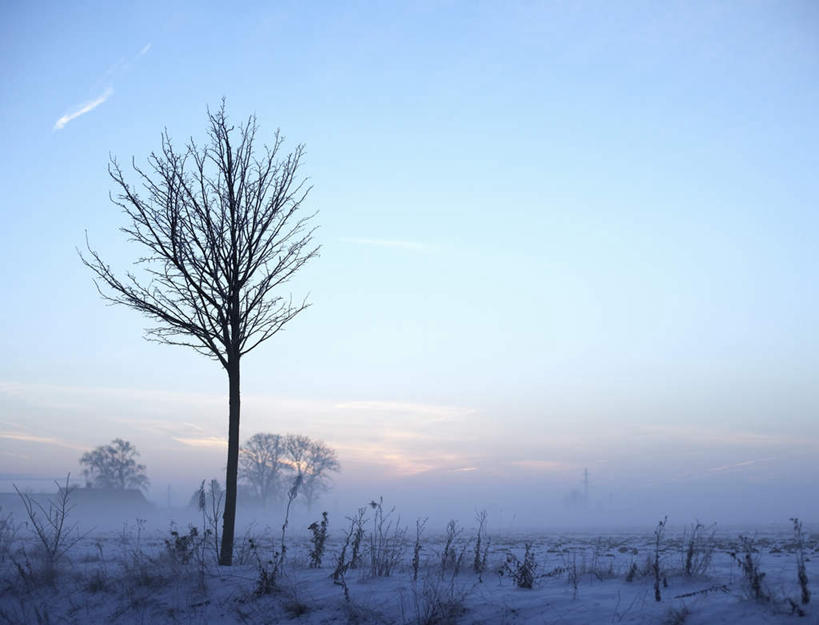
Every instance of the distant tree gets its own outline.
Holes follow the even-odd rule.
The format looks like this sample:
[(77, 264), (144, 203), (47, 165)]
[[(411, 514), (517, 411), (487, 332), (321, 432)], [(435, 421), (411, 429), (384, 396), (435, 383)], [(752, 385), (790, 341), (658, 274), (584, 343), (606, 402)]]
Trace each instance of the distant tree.
[(286, 441), (287, 459), (297, 474), (302, 476), (300, 493), (309, 510), (323, 491), (329, 490), (331, 482), (330, 472), (340, 472), (340, 467), (335, 450), (329, 447), (321, 441), (312, 441), (309, 437), (302, 435), (286, 435)]
[(307, 454), (312, 441), (307, 435), (287, 434), (284, 438), (286, 453), (286, 459), (291, 468), (298, 473), (304, 475), (307, 462)]
[(280, 497), (284, 490), (284, 474), (293, 471), (293, 467), (287, 460), (287, 451), (285, 438), (278, 434), (266, 433), (257, 433), (250, 437), (240, 449), (239, 466), (239, 476), (245, 483), (253, 489), (255, 495), (264, 506)]
[(139, 453), (129, 441), (117, 438), (108, 445), (100, 446), (82, 456), (79, 463), (85, 466), (83, 473), (88, 483), (97, 487), (118, 489), (122, 490), (132, 488), (143, 490), (147, 489), (149, 481), (145, 473), (146, 466), (135, 461)]
[(224, 519), (219, 561), (224, 566), (232, 563), (235, 526), (240, 439), (240, 363), (243, 356), (274, 335), (309, 305), (282, 294), (283, 287), (305, 263), (317, 255), (318, 247), (312, 244), (311, 216), (299, 211), (309, 189), (297, 175), (303, 154), (302, 145), (282, 158), (282, 139), (277, 131), (270, 146), (257, 147), (255, 116), (235, 127), (229, 120), (223, 104), (215, 113), (209, 113), (208, 138), (202, 145), (192, 139), (179, 151), (165, 132), (159, 151), (149, 155), (147, 168), (132, 163), (139, 183), (129, 184), (116, 159), (110, 162), (109, 173), (119, 191), (111, 200), (123, 210), (128, 223), (120, 229), (141, 248), (137, 262), (143, 271), (118, 276), (91, 246), (82, 261), (93, 271), (99, 291), (107, 301), (136, 309), (158, 324), (147, 332), (150, 340), (189, 347), (218, 361), (228, 375), (229, 403)]

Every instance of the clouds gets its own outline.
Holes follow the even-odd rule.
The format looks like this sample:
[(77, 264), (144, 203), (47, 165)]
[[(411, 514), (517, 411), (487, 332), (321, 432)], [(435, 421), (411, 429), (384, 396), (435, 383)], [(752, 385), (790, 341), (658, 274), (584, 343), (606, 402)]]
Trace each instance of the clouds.
[[(105, 102), (113, 95), (114, 91), (113, 86), (109, 86), (104, 89), (101, 95), (94, 99), (83, 103), (75, 107), (69, 112), (60, 117), (56, 122), (53, 128), (54, 131), (62, 130), (70, 122), (94, 110)], [(106, 79), (107, 79), (118, 73), (126, 70), (130, 67), (130, 63), (123, 59), (106, 73)], [(149, 42), (143, 46), (133, 59), (134, 61), (140, 58), (149, 52), (153, 43)]]
[[(692, 497), (706, 509), (705, 492), (728, 492), (744, 484), (773, 483), (787, 475), (814, 475), (817, 439), (805, 433), (799, 440), (785, 432), (773, 434), (746, 428), (708, 425), (648, 424), (624, 420), (539, 416), (536, 420), (507, 407), (497, 413), (478, 404), (408, 401), (404, 398), (314, 399), (247, 393), (243, 396), (242, 441), (255, 432), (301, 433), (322, 440), (338, 451), (344, 472), (335, 480), (339, 497), (355, 497), (356, 493), (399, 492), (418, 498), (418, 514), (430, 514), (424, 507), (430, 497), (475, 505), (464, 492), (504, 502), (504, 506), (521, 506), (531, 488), (538, 488), (545, 500), (556, 501), (572, 488), (581, 488), (584, 466), (590, 469), (594, 493), (614, 493), (624, 507), (632, 496), (636, 507), (646, 497), (658, 503), (670, 488), (677, 488), (675, 497)], [(57, 475), (76, 466), (80, 452), (119, 436), (135, 443), (156, 484), (170, 482), (193, 488), (205, 476), (223, 475), (227, 429), (226, 398), (222, 393), (173, 392), (130, 388), (98, 388), (0, 382), (0, 472)]]
[(100, 96), (95, 99), (80, 105), (71, 112), (64, 115), (58, 119), (54, 126), (54, 131), (61, 130), (70, 122), (75, 119), (92, 111), (109, 99), (114, 92), (112, 87), (108, 87)]
[(26, 432), (4, 431), (0, 431), (0, 439), (7, 439), (11, 440), (46, 444), (49, 445), (54, 445), (71, 449), (81, 450), (85, 447), (64, 441), (54, 437), (45, 437), (39, 436)]
[(227, 441), (224, 437), (208, 436), (210, 437), (194, 438), (186, 438), (174, 437), (173, 440), (174, 440), (188, 446), (195, 447), (204, 447), (227, 448)]
[[(37, 442), (57, 444), (57, 438), (69, 440), (72, 445), (87, 448), (116, 436), (133, 441), (146, 455), (146, 461), (153, 469), (173, 465), (177, 474), (199, 471), (195, 466), (183, 466), (192, 460), (212, 462), (215, 467), (223, 462), (223, 450), (226, 444), (225, 396), (217, 393), (178, 393), (148, 390), (18, 384), (0, 381), (0, 412), (19, 415), (18, 424), (0, 418), (0, 440), (6, 430), (9, 449), (46, 432), (55, 439), (42, 439)], [(362, 476), (372, 472), (375, 466), (381, 474), (409, 475), (421, 472), (474, 466), (475, 433), (468, 425), (477, 414), (468, 406), (376, 400), (342, 401), (282, 398), (248, 393), (243, 396), (243, 439), (258, 431), (295, 432), (326, 441), (339, 452), (347, 469)]]

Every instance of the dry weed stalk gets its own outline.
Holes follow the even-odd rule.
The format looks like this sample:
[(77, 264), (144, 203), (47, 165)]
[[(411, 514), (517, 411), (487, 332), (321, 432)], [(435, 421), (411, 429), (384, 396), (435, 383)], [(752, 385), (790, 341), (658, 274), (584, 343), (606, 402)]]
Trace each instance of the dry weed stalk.
[[(32, 530), (38, 541), (44, 557), (44, 571), (49, 579), (52, 579), (55, 567), (71, 548), (77, 544), (84, 536), (79, 534), (77, 523), (69, 524), (68, 518), (73, 508), (71, 501), (71, 493), (74, 488), (69, 486), (70, 474), (67, 474), (64, 486), (55, 481), (58, 491), (54, 499), (49, 499), (47, 507), (39, 502), (34, 496), (22, 492), (14, 485), (15, 490), (22, 502), (31, 525)], [(24, 557), (26, 567), (15, 561), (18, 571), (24, 577), (33, 573), (29, 559)]]
[(665, 516), (663, 520), (659, 521), (654, 531), (655, 545), (654, 559), (652, 565), (652, 571), (654, 575), (654, 595), (656, 603), (662, 600), (660, 588), (661, 579), (660, 558), (660, 546), (667, 523), (667, 516)]
[(801, 521), (795, 517), (791, 518), (796, 546), (797, 564), (797, 575), (801, 592), (801, 604), (806, 605), (810, 602), (811, 594), (808, 584), (808, 579), (806, 571), (805, 544)]

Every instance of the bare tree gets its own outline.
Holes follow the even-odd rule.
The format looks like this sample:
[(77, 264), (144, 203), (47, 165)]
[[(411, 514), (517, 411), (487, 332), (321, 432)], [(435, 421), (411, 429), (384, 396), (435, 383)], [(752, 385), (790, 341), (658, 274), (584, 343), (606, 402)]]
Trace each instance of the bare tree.
[(285, 491), (284, 474), (294, 469), (286, 460), (286, 449), (285, 440), (280, 434), (258, 433), (250, 437), (240, 449), (240, 478), (253, 488), (260, 501), (265, 505), (277, 498)]
[(302, 475), (302, 482), (300, 492), (309, 510), (320, 494), (329, 488), (331, 480), (330, 472), (340, 472), (340, 467), (335, 450), (329, 447), (321, 441), (312, 441), (307, 435), (286, 435), (287, 459), (298, 474)]
[(312, 440), (308, 436), (295, 434), (286, 434), (285, 439), (286, 458), (291, 467), (299, 474), (304, 474), (306, 469), (308, 451)]
[(149, 481), (145, 473), (145, 465), (136, 463), (136, 458), (139, 454), (135, 447), (128, 441), (118, 438), (107, 445), (100, 446), (82, 456), (79, 463), (85, 466), (83, 473), (88, 483), (98, 487), (120, 489), (135, 488), (143, 490), (149, 486)]
[(107, 301), (132, 307), (159, 324), (147, 331), (147, 338), (167, 344), (187, 346), (218, 361), (227, 372), (229, 393), (229, 423), (224, 522), (219, 563), (232, 564), (239, 452), (240, 394), (240, 359), (281, 329), (308, 305), (306, 300), (296, 303), (280, 294), (281, 287), (307, 262), (319, 252), (312, 242), (311, 216), (298, 212), (310, 188), (296, 176), (303, 154), (303, 146), (280, 158), (282, 138), (277, 131), (272, 144), (256, 150), (257, 122), (253, 116), (237, 128), (229, 123), (223, 103), (215, 113), (209, 112), (208, 142), (201, 146), (191, 139), (183, 150), (176, 151), (166, 131), (162, 136), (160, 152), (149, 155), (147, 169), (133, 163), (141, 188), (128, 184), (116, 159), (111, 160), (108, 170), (120, 193), (110, 199), (123, 210), (130, 223), (120, 229), (143, 248), (144, 254), (136, 263), (144, 270), (141, 278), (130, 272), (119, 278), (88, 243), (84, 263), (95, 273), (98, 290)]

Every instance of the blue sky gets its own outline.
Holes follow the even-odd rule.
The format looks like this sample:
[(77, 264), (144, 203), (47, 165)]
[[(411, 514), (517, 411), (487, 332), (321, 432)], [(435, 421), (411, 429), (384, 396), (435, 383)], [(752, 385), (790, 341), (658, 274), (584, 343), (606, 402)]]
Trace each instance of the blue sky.
[(226, 379), (217, 366), (192, 352), (143, 342), (144, 320), (131, 311), (104, 307), (76, 253), (86, 233), (114, 267), (124, 268), (139, 254), (116, 230), (123, 220), (108, 200), (107, 156), (144, 160), (165, 127), (178, 143), (204, 134), (205, 112), (224, 96), (236, 120), (255, 112), (264, 133), (280, 128), (291, 146), (307, 144), (304, 172), (314, 185), (306, 206), (317, 211), (322, 255), (291, 284), (294, 294), (309, 293), (314, 306), (244, 363), (245, 431), (302, 431), (337, 446), (345, 469), (337, 487), (365, 488), (376, 469), (393, 480), (433, 474), (442, 486), (462, 480), (549, 484), (557, 495), (577, 486), (583, 467), (591, 467), (600, 496), (626, 492), (667, 494), (680, 484), (724, 494), (753, 485), (799, 509), (798, 490), (817, 477), (819, 450), (817, 233), (819, 229), (819, 9), (814, 2), (703, 3), (500, 3), (480, 2), (207, 4), (19, 2), (0, 7), (0, 184), (0, 279), (2, 283), (0, 385), (0, 474), (53, 475), (73, 470), (80, 451), (123, 435), (139, 447), (159, 489), (170, 480), (197, 482), (203, 467), (217, 476), (222, 467)]

